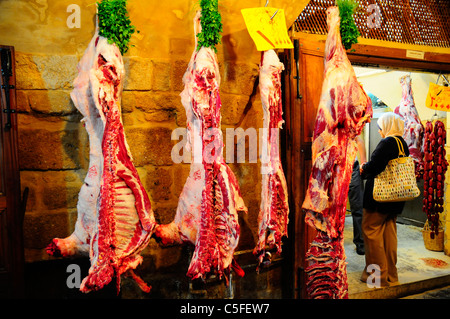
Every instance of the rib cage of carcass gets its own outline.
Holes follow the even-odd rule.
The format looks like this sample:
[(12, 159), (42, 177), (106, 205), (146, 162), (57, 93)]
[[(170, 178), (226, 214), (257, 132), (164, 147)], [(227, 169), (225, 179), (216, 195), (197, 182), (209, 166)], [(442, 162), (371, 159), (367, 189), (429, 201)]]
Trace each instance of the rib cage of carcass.
[(47, 248), (49, 255), (67, 257), (79, 255), (89, 256), (91, 264), (88, 275), (82, 282), (80, 290), (86, 292), (102, 289), (116, 276), (118, 291), (120, 287), (120, 276), (125, 273), (132, 276), (143, 290), (147, 292), (151, 289), (132, 271), (143, 261), (140, 253), (148, 243), (153, 232), (155, 223), (150, 201), (137, 173), (125, 136), (121, 116), (121, 97), (125, 72), (121, 52), (115, 44), (109, 44), (107, 38), (98, 35), (98, 25), (94, 35), (78, 65), (78, 75), (74, 82), (74, 88), (70, 96), (83, 117), (82, 121), (89, 136), (89, 170), (80, 191), (77, 205), (78, 215), (74, 232), (65, 239), (55, 238)]
[[(233, 255), (238, 243), (240, 232), (238, 220), (238, 211), (247, 211), (240, 193), (238, 182), (233, 172), (225, 162), (222, 153), (221, 112), (221, 103), (219, 91), (220, 81), (219, 68), (216, 55), (212, 48), (206, 47), (197, 48), (197, 40), (195, 36), (195, 49), (183, 78), (185, 87), (181, 95), (181, 101), (186, 111), (187, 121), (188, 143), (192, 153), (192, 160), (189, 175), (180, 196), (176, 213), (174, 220), (170, 224), (157, 226), (155, 232), (156, 237), (160, 238), (163, 245), (181, 244), (187, 242), (194, 244), (195, 248), (187, 274), (192, 279), (199, 278), (206, 279), (211, 273), (227, 279), (232, 267), (241, 276), (243, 272), (235, 261)], [(194, 19), (194, 34), (197, 35), (201, 30), (200, 22), (201, 12), (199, 11)]]
[(282, 238), (288, 235), (287, 230), (289, 210), (287, 186), (281, 162), (279, 151), (279, 130), (284, 122), (282, 118), (281, 72), (284, 70), (284, 65), (280, 61), (274, 50), (263, 51), (261, 57), (259, 85), (263, 111), (263, 125), (266, 134), (265, 138), (266, 148), (263, 147), (264, 157), (261, 170), (262, 178), (260, 211), (258, 216), (259, 232), (258, 241), (253, 253), (258, 257), (258, 262), (262, 263), (265, 257), (266, 251), (266, 245), (270, 248), (275, 248), (279, 255), (282, 251)]
[(356, 138), (362, 131), (366, 123), (370, 121), (373, 112), (370, 99), (357, 81), (355, 74), (341, 42), (339, 9), (335, 7), (328, 7), (327, 12), (328, 33), (325, 46), (325, 64), (323, 85), (314, 130), (312, 149), (312, 168), (307, 191), (302, 207), (306, 213), (305, 221), (317, 230), (317, 236), (313, 241), (306, 255), (307, 264), (305, 271), (307, 275), (306, 289), (310, 298), (334, 298), (339, 299), (348, 297), (348, 287), (346, 270), (345, 253), (343, 246), (343, 236), (347, 199), (353, 164), (357, 150)]

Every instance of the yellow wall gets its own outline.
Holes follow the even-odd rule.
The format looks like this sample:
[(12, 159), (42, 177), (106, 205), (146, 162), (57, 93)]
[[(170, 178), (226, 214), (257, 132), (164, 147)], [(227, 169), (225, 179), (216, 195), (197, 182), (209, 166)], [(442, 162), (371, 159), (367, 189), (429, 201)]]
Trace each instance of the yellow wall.
[[(1, 0), (0, 5), (0, 43), (6, 45), (14, 45), (17, 51), (35, 54), (78, 55), (82, 54), (93, 34), (94, 26), (95, 0), (52, 0)], [(128, 0), (128, 9), (131, 20), (140, 32), (133, 35), (131, 42), (135, 47), (130, 49), (127, 55), (162, 59), (168, 58), (173, 50), (183, 46), (189, 51), (194, 40), (192, 20), (199, 5), (199, 0), (182, 0), (160, 1)], [(258, 61), (259, 55), (246, 29), (240, 10), (244, 8), (265, 6), (266, 0), (221, 0), (218, 5), (221, 12), (223, 25), (223, 45), (218, 47), (219, 58), (238, 61)], [(296, 1), (292, 0), (269, 0), (269, 7), (281, 8), (285, 10), (286, 22), (289, 27), (309, 1), (305, 0)], [(81, 12), (81, 28), (68, 28), (67, 19), (73, 12), (67, 12), (67, 7), (71, 4), (76, 4), (80, 6)]]

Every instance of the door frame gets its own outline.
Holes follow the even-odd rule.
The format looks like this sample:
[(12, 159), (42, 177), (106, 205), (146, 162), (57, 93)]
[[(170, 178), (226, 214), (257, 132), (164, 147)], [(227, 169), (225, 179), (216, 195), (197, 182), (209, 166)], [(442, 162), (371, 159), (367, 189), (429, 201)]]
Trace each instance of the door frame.
[[(6, 100), (5, 91), (1, 88), (0, 97), (0, 129), (1, 164), (0, 166), (1, 172), (0, 176), (4, 185), (5, 193), (0, 195), (0, 252), (4, 259), (0, 266), (0, 296), (5, 296), (8, 298), (25, 297), (24, 284), (24, 257), (23, 234), (23, 219), (25, 211), (21, 197), (20, 176), (18, 154), (18, 127), (17, 118), (16, 95), (15, 52), (14, 47), (8, 46), (0, 45), (0, 49), (9, 49), (11, 53), (11, 61), (12, 75), (9, 79), (10, 121), (11, 125), (9, 129), (4, 127), (8, 120), (8, 114), (3, 110), (6, 110)], [(3, 86), (3, 76), (0, 81)]]
[[(286, 147), (283, 152), (290, 202), (290, 212), (289, 237), (287, 243), (289, 247), (291, 267), (291, 280), (292, 298), (306, 298), (305, 283), (306, 277), (304, 272), (305, 266), (305, 255), (311, 242), (315, 236), (315, 231), (304, 222), (304, 214), (301, 208), (307, 189), (309, 178), (310, 165), (307, 161), (311, 156), (311, 147), (312, 141), (305, 141), (302, 136), (305, 124), (302, 120), (306, 103), (302, 95), (306, 90), (308, 85), (308, 75), (304, 73), (301, 56), (305, 54), (318, 56), (323, 58), (326, 40), (318, 36), (317, 40), (312, 38), (310, 34), (298, 33), (290, 37), (293, 41), (298, 40), (298, 48), (299, 52), (297, 56), (293, 53), (297, 48), (286, 50), (283, 53), (285, 67), (283, 95), (284, 93), (284, 100), (285, 133), (281, 137), (285, 139)], [(389, 69), (416, 70), (440, 73), (450, 73), (450, 54), (429, 52), (414, 51), (404, 49), (362, 44), (354, 44), (351, 49), (346, 52), (351, 63), (363, 66), (380, 67)], [(411, 58), (419, 52), (419, 58), (423, 53), (423, 59)], [(299, 70), (297, 75), (296, 57), (299, 61)], [(297, 86), (299, 93), (299, 98), (297, 98)]]

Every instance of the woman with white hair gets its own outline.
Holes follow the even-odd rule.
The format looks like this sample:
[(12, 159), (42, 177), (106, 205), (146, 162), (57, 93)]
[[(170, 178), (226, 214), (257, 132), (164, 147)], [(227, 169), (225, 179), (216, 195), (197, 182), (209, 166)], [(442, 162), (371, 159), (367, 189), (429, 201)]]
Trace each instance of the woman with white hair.
[(398, 277), (396, 265), (397, 261), (397, 232), (396, 223), (397, 215), (401, 213), (404, 207), (405, 202), (387, 202), (383, 203), (375, 201), (373, 197), (374, 178), (385, 169), (389, 161), (398, 157), (399, 153), (398, 145), (394, 136), (398, 137), (402, 143), (406, 155), (409, 156), (409, 150), (407, 145), (402, 137), (404, 128), (404, 122), (399, 115), (392, 112), (387, 112), (380, 117), (377, 122), (380, 134), (382, 139), (373, 152), (368, 162), (362, 165), (361, 170), (361, 175), (363, 179), (367, 179), (365, 187), (363, 206), (363, 216), (362, 225), (365, 250), (365, 255), (366, 265), (361, 277), (362, 282), (366, 282), (371, 273), (374, 268), (367, 268), (371, 265), (378, 265), (380, 270), (379, 285), (384, 287), (398, 283)]

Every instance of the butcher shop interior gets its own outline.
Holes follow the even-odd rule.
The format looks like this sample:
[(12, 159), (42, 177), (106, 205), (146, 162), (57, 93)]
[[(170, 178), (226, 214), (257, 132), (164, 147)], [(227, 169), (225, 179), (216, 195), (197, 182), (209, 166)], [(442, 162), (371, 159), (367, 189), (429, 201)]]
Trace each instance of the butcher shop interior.
[[(126, 299), (207, 300), (408, 299), (432, 298), (430, 292), (450, 286), (450, 208), (448, 118), (450, 107), (450, 3), (446, 1), (406, 0), (191, 0), (155, 1), (133, 0), (6, 0), (0, 1), (1, 123), (0, 150), (0, 299)], [(409, 165), (388, 182), (410, 179), (406, 190), (416, 194), (397, 199), (390, 193), (379, 198), (371, 190), (394, 163)], [(384, 216), (378, 239), (384, 240), (383, 259), (374, 259), (370, 221), (375, 216)], [(174, 313), (196, 313), (200, 308), (173, 308)], [(394, 140), (394, 156), (380, 150)], [(382, 170), (370, 172), (382, 156)], [(397, 186), (385, 186), (379, 191), (385, 194)], [(396, 125), (397, 134), (386, 133)]]

